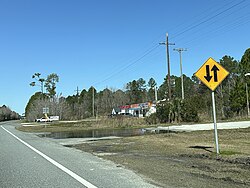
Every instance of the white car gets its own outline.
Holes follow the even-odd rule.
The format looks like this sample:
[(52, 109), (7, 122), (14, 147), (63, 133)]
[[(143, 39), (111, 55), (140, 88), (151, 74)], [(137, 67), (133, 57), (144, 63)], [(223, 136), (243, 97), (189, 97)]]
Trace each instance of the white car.
[(48, 118), (42, 117), (43, 118), (39, 118), (34, 121), (36, 122), (50, 122), (52, 121)]

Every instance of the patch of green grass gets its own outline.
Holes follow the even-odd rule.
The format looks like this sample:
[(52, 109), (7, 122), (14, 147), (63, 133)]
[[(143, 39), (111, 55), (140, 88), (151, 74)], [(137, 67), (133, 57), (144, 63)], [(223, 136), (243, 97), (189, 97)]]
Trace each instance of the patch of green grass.
[(231, 158), (232, 156), (234, 159), (234, 155), (239, 155), (244, 154), (242, 152), (230, 150), (220, 150), (219, 153), (219, 155), (217, 155), (216, 151), (214, 151), (209, 155), (213, 158), (216, 157), (217, 159), (218, 156), (227, 158), (227, 157)]
[(242, 154), (239, 152), (238, 152), (230, 150), (222, 150), (221, 152), (220, 150), (220, 155), (223, 156), (230, 156), (238, 154)]
[(224, 150), (226, 151), (221, 151), (220, 154), (223, 155), (227, 155), (225, 156), (231, 155), (242, 154), (239, 152), (234, 151), (230, 151)]

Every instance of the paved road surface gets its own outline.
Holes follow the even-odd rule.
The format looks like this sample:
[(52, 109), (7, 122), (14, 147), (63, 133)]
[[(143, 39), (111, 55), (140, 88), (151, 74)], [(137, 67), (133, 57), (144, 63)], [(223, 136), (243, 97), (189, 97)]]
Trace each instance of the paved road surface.
[(16, 130), (15, 127), (19, 124), (16, 122), (5, 122), (0, 124), (0, 187), (3, 188), (21, 187), (25, 188), (44, 187), (56, 187), (60, 188), (65, 187), (69, 188), (78, 187), (87, 187), (91, 188), (100, 187), (113, 188), (117, 187), (122, 188), (130, 188), (134, 187), (147, 188), (156, 187), (146, 182), (143, 178), (130, 171), (118, 166), (111, 162), (100, 159), (90, 154), (72, 148), (68, 148), (61, 145), (48, 139), (42, 139), (31, 133), (24, 133)]
[[(193, 131), (206, 130), (210, 130), (214, 129), (214, 124), (212, 123), (208, 123), (206, 124), (200, 124), (186, 125), (174, 126), (164, 127), (160, 127), (160, 126), (155, 129), (157, 130), (162, 130), (179, 131)], [(243, 121), (239, 122), (231, 122), (217, 123), (217, 129), (231, 129), (246, 128), (250, 127), (250, 121)]]

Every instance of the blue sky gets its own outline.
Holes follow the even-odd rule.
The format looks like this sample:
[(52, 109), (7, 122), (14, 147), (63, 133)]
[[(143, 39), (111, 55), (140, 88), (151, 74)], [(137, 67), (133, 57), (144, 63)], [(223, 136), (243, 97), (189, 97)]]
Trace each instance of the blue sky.
[(75, 94), (76, 87), (87, 89), (93, 85), (99, 91), (107, 87), (117, 89), (123, 89), (125, 84), (135, 79), (144, 78), (147, 82), (152, 76), (160, 86), (167, 72), (166, 59), (166, 48), (158, 43), (165, 41), (166, 32), (169, 32), (169, 42), (173, 42), (176, 46), (170, 46), (171, 75), (180, 75), (179, 54), (172, 48), (187, 48), (187, 51), (183, 52), (183, 73), (191, 77), (210, 56), (218, 61), (226, 54), (240, 60), (246, 49), (250, 47), (250, 1), (245, 0), (181, 0), (177, 1), (172, 0), (71, 0), (0, 0), (0, 62), (1, 68), (0, 105), (4, 104), (21, 114), (24, 110), (30, 96), (40, 89), (39, 87), (30, 87), (29, 83), (33, 81), (31, 76), (38, 71), (44, 77), (52, 73), (57, 73), (61, 79), (57, 86), (57, 93), (61, 93), (66, 96)]

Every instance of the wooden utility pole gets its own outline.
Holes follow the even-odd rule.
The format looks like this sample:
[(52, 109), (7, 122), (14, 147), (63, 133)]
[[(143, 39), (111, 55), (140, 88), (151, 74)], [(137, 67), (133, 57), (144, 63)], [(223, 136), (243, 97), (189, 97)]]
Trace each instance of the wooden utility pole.
[(169, 49), (168, 34), (167, 32), (166, 35), (166, 48), (167, 52), (165, 53), (167, 53), (167, 57), (168, 71), (168, 81), (169, 95), (169, 100), (171, 100), (171, 82), (170, 78), (171, 80), (170, 75), (170, 64)]
[(182, 96), (182, 100), (184, 100), (184, 82), (183, 78), (182, 65), (182, 51), (187, 51), (187, 49), (179, 48), (178, 49), (174, 49), (174, 50), (179, 52), (180, 58), (180, 64), (181, 78), (181, 82)]
[(77, 88), (75, 91), (76, 91), (76, 95), (78, 96), (80, 91), (82, 90), (79, 90), (78, 85)]
[(168, 91), (169, 89), (168, 93), (169, 101), (171, 100), (171, 85), (170, 70), (170, 64), (169, 49), (169, 45), (175, 45), (175, 43), (169, 43), (168, 38), (168, 33), (166, 33), (166, 42), (158, 43), (161, 45), (166, 45), (166, 57), (167, 61), (168, 73)]
[(94, 87), (92, 85), (92, 114), (94, 118), (94, 99), (95, 101), (94, 96)]
[(157, 86), (155, 86), (155, 100), (157, 104), (158, 99), (157, 90)]

